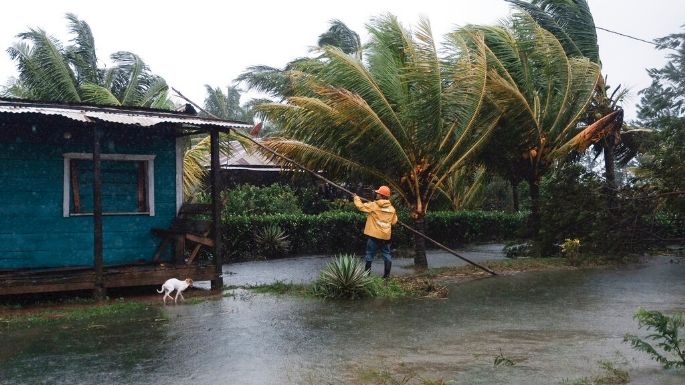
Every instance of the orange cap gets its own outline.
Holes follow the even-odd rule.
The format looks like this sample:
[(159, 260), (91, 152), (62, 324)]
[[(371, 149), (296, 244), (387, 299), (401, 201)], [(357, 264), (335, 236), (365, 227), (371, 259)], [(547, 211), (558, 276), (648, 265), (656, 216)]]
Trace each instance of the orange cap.
[(388, 186), (382, 185), (384, 186), (380, 186), (377, 190), (374, 191), (378, 194), (382, 195), (386, 197), (390, 197), (391, 194), (390, 189)]

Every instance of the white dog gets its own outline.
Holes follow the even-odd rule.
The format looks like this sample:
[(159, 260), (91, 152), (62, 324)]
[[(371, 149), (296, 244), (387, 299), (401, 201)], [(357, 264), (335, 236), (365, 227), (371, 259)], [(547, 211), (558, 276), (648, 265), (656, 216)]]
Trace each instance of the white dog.
[(165, 292), (163, 299), (165, 306), (166, 304), (166, 298), (168, 297), (171, 299), (170, 293), (176, 290), (176, 294), (174, 298), (174, 303), (176, 303), (179, 295), (183, 301), (184, 299), (182, 292), (193, 284), (193, 280), (191, 278), (187, 278), (183, 281), (173, 278), (169, 279), (162, 285), (161, 290), (157, 290), (158, 294), (159, 293)]

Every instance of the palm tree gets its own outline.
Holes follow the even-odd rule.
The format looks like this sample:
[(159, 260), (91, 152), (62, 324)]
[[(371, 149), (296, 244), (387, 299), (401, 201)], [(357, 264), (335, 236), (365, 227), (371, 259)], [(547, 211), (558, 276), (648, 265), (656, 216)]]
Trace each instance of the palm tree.
[(324, 33), (319, 36), (318, 44), (319, 48), (328, 45), (340, 48), (344, 53), (353, 55), (360, 60), (362, 59), (362, 46), (359, 34), (352, 30), (340, 20), (335, 19), (330, 22), (330, 28)]
[[(208, 155), (210, 154), (211, 140), (210, 135), (191, 138), (190, 146), (185, 150), (183, 160), (183, 190), (184, 196), (190, 199), (199, 192), (203, 191), (207, 173)], [(231, 142), (236, 141), (245, 149), (250, 150), (252, 145), (250, 141), (241, 136), (235, 135), (232, 130), (230, 134), (221, 133), (219, 137), (219, 151), (221, 155), (227, 156), (231, 156)]]
[[(561, 43), (565, 51), (569, 56), (584, 57), (601, 66), (596, 30), (593, 17), (586, 0), (506, 0), (529, 15), (542, 27), (554, 34)], [(615, 167), (616, 151), (620, 152), (623, 156), (622, 162), (626, 164), (630, 157), (636, 154), (635, 148), (625, 148), (632, 143), (630, 136), (634, 133), (641, 134), (645, 130), (625, 130), (622, 113), (614, 115), (620, 121), (612, 122), (613, 131), (604, 131), (603, 136), (596, 138), (596, 154), (602, 152), (604, 156), (605, 174), (610, 208), (614, 206), (617, 189)], [(606, 82), (606, 78), (600, 76), (591, 104), (582, 121), (589, 125), (621, 108), (616, 105), (625, 97), (625, 91), (620, 91), (620, 87), (616, 88), (610, 96), (608, 93), (609, 87)], [(627, 135), (623, 135), (627, 140), (623, 141), (621, 131), (622, 127)], [(624, 146), (617, 148), (623, 142)]]
[(542, 177), (558, 160), (568, 156), (571, 150), (587, 145), (587, 131), (580, 135), (577, 124), (591, 100), (595, 88), (599, 80), (599, 66), (586, 58), (567, 56), (561, 42), (525, 14), (516, 14), (508, 25), (492, 27), (480, 26), (467, 26), (453, 33), (450, 38), (457, 42), (464, 40), (466, 49), (475, 55), (480, 48), (481, 42), (485, 42), (489, 71), (487, 85), (491, 97), (504, 113), (498, 129), (510, 137), (511, 143), (488, 147), (489, 152), (501, 152), (509, 147), (507, 157), (512, 160), (512, 169), (521, 173), (530, 186), (531, 208), (530, 225), (531, 235), (537, 235), (540, 224), (539, 184)]
[(483, 200), (483, 195), (485, 188), (486, 177), (487, 170), (483, 165), (472, 167), (463, 167), (448, 178), (445, 183), (443, 188), (441, 189), (450, 201), (453, 211), (474, 209), (480, 206)]
[(217, 117), (228, 120), (236, 120), (247, 121), (247, 111), (240, 104), (241, 94), (239, 89), (235, 87), (229, 86), (226, 87), (226, 93), (219, 87), (214, 88), (208, 85), (205, 85), (207, 96), (204, 102), (204, 107), (206, 111)]
[(8, 49), (9, 57), (15, 61), (19, 74), (18, 78), (4, 91), (10, 96), (39, 100), (69, 102), (84, 102), (97, 104), (122, 105), (163, 108), (174, 107), (168, 98), (168, 87), (162, 78), (151, 73), (148, 67), (139, 56), (129, 52), (117, 52), (111, 55), (114, 65), (109, 69), (99, 68), (91, 29), (85, 21), (79, 20), (74, 14), (67, 14), (70, 32), (74, 35), (69, 46), (64, 47), (60, 41), (50, 36), (43, 29), (31, 29), (18, 35), (19, 41)]
[[(428, 21), (423, 18), (413, 33), (404, 28), (393, 15), (387, 15), (373, 20), (368, 27), (371, 38), (363, 62), (333, 46), (323, 46), (318, 64), (306, 66), (288, 77), (294, 94), (284, 99), (285, 103), (262, 104), (259, 109), (280, 125), (283, 138), (266, 140), (266, 145), (277, 152), (285, 154), (309, 168), (324, 171), (341, 179), (352, 176), (390, 185), (398, 201), (410, 208), (415, 228), (424, 232), (424, 217), (436, 192), (485, 145), (500, 115), (499, 109), (487, 99), (485, 86), (487, 74), (485, 48), (468, 56), (461, 56), (457, 50), (451, 51), (452, 59), (449, 63), (439, 56)], [(415, 241), (415, 265), (427, 266), (424, 238), (416, 236)]]
[[(191, 197), (204, 189), (204, 183), (207, 172), (206, 168), (208, 156), (210, 152), (210, 135), (191, 137), (190, 146), (184, 151), (183, 184), (183, 189), (185, 197)], [(252, 122), (254, 115), (254, 109), (240, 105), (241, 93), (239, 88), (228, 86), (225, 94), (220, 87), (214, 88), (208, 85), (204, 85), (207, 93), (204, 103), (204, 110), (216, 117), (227, 120)], [(231, 142), (237, 142), (249, 152), (252, 148), (252, 143), (243, 137), (236, 135), (232, 131), (227, 134), (221, 133), (219, 139), (219, 150), (222, 155), (230, 156), (232, 148)]]

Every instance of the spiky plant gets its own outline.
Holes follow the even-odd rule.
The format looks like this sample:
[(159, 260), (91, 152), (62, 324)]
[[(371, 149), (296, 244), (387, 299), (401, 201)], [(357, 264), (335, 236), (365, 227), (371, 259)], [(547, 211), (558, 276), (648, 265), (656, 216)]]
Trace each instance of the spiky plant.
[(353, 299), (371, 296), (374, 294), (373, 285), (373, 278), (366, 272), (360, 259), (352, 255), (340, 255), (333, 260), (322, 270), (318, 279), (314, 285), (314, 290), (316, 294), (326, 298), (336, 298)]
[(273, 224), (265, 227), (258, 231), (255, 235), (255, 241), (259, 255), (260, 255), (266, 258), (272, 258), (276, 256), (283, 255), (290, 250), (290, 243), (288, 235), (277, 225)]

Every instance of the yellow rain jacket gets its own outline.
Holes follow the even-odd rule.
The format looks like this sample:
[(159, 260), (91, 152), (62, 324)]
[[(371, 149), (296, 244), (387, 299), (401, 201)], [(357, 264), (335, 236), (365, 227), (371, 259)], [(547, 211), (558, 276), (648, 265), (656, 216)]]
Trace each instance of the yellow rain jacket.
[(398, 220), (395, 209), (389, 200), (381, 199), (371, 202), (363, 203), (358, 196), (354, 196), (354, 204), (359, 210), (368, 214), (364, 230), (364, 234), (378, 239), (387, 240), (391, 239), (391, 225), (395, 224)]

